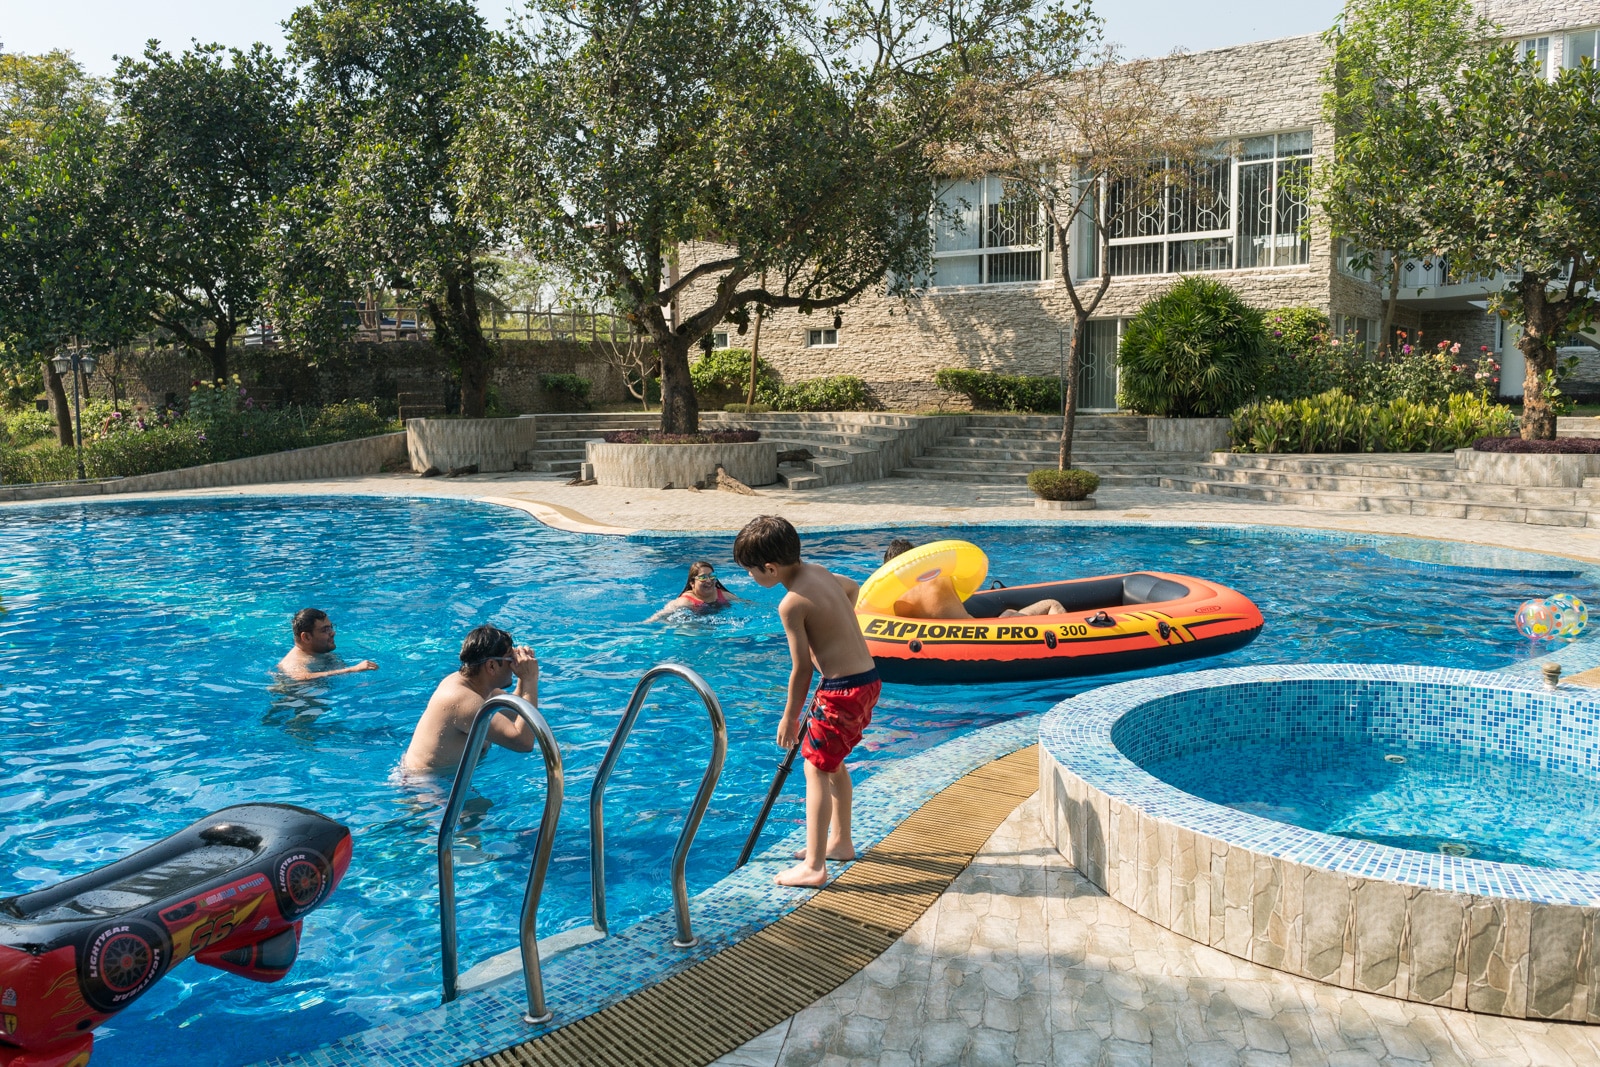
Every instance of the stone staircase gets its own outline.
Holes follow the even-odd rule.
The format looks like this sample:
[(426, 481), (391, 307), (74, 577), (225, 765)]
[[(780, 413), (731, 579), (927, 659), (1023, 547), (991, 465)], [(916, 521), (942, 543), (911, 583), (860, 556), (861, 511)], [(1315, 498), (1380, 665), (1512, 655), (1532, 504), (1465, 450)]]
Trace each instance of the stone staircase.
[(781, 451), (807, 450), (813, 458), (779, 466), (780, 481), (795, 490), (882, 479), (961, 426), (967, 416), (920, 416), (873, 412), (778, 412), (747, 414), (719, 412), (702, 414), (702, 427), (742, 427), (760, 430), (763, 440), (777, 443)]
[(1581, 486), (1525, 486), (1482, 481), (1475, 473), (1458, 469), (1454, 454), (1308, 455), (1218, 453), (1184, 471), (1161, 476), (1160, 486), (1217, 497), (1328, 509), (1581, 527), (1600, 524), (1600, 478), (1585, 478)]
[(661, 416), (657, 413), (643, 411), (631, 413), (540, 414), (536, 416), (537, 444), (529, 455), (529, 469), (534, 472), (574, 477), (585, 459), (587, 442), (602, 440), (605, 433), (614, 430), (646, 430), (659, 428)]
[[(895, 477), (995, 485), (1025, 485), (1028, 472), (1057, 465), (1061, 420), (1059, 416), (976, 414), (964, 417), (966, 424), (892, 472)], [(1078, 415), (1074, 423), (1073, 466), (1100, 474), (1102, 487), (1158, 486), (1165, 475), (1186, 470), (1209, 455), (1203, 452), (1156, 451), (1150, 440), (1149, 420), (1142, 416)]]

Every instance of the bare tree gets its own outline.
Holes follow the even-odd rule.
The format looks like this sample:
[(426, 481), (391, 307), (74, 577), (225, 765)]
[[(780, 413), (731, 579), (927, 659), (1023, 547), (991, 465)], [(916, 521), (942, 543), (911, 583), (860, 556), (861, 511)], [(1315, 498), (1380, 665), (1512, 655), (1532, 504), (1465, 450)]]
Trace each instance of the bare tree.
[[(1228, 166), (1227, 156), (1219, 153), (1219, 129), (1226, 102), (1223, 98), (1181, 91), (1170, 84), (1178, 57), (1124, 60), (1115, 44), (1103, 44), (1074, 74), (1017, 97), (1008, 114), (963, 161), (963, 169), (995, 175), (1008, 184), (1005, 198), (1023, 212), (1041, 208), (1057, 251), (1056, 268), (1073, 308), (1073, 326), (1065, 377), (1064, 417), (1058, 457), (1059, 470), (1070, 468), (1079, 379), (1090, 319), (1101, 304), (1113, 277), (1111, 238), (1138, 234), (1142, 220), (1159, 211), (1197, 212), (1217, 209), (1215, 172)], [(1087, 241), (1093, 245), (1092, 268), (1077, 278), (1073, 268)], [(1226, 181), (1220, 186), (1221, 208), (1226, 209)]]
[(648, 383), (651, 377), (659, 374), (659, 356), (651, 339), (646, 335), (635, 330), (624, 341), (596, 336), (596, 350), (603, 363), (618, 370), (630, 395), (641, 402), (643, 411), (649, 412)]

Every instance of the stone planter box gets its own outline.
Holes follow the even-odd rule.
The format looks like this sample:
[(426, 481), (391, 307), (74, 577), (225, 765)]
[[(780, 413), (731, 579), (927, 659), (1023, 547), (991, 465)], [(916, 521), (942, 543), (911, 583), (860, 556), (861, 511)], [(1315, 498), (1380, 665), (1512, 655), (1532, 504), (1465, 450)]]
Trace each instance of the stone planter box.
[(433, 467), (441, 472), (476, 465), (480, 473), (511, 471), (526, 459), (537, 443), (535, 416), (521, 416), (511, 418), (461, 419), (413, 418), (406, 422), (407, 446), (412, 469), (419, 474)]
[(1036, 509), (1051, 511), (1067, 511), (1092, 510), (1096, 508), (1096, 501), (1091, 497), (1078, 501), (1058, 500), (1051, 500), (1040, 497), (1035, 500)]
[(693, 444), (616, 444), (590, 441), (587, 445), (587, 461), (598, 484), (634, 488), (685, 488), (715, 479), (717, 466), (722, 466), (729, 475), (750, 486), (770, 485), (777, 481), (777, 446), (775, 442), (758, 441), (741, 443)]
[(1228, 451), (1230, 445), (1229, 432), (1232, 420), (1225, 418), (1150, 418), (1148, 422), (1148, 432), (1152, 451), (1200, 452)]
[(1468, 480), (1487, 483), (1539, 487), (1581, 487), (1586, 477), (1600, 477), (1600, 455), (1566, 455), (1480, 452), (1468, 448), (1455, 451), (1457, 469), (1467, 472)]

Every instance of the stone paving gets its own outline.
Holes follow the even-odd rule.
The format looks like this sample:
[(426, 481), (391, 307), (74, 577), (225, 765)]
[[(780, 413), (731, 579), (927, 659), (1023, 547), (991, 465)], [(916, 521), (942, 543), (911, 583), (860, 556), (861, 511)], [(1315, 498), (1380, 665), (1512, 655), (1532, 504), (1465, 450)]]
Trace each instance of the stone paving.
[(1325, 1065), (1332, 1067), (1575, 1067), (1600, 1063), (1600, 1027), (1510, 1019), (1431, 1007), (1333, 987), (1252, 964), (1174, 934), (1111, 900), (1070, 866), (1046, 841), (1035, 794), (1003, 823), (964, 873), (896, 945), (836, 991), (716, 1063), (716, 1067), (841, 1067), (849, 1065), (1140, 1065), (1146, 1067)]

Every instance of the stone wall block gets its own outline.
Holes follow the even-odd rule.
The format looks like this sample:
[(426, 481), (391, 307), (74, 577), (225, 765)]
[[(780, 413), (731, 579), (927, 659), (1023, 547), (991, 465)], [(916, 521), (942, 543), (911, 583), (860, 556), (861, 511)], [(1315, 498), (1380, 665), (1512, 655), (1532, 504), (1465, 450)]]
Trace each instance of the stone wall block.
[(1202, 452), (1226, 451), (1231, 445), (1229, 434), (1232, 420), (1224, 418), (1150, 418), (1148, 422), (1149, 440), (1154, 451)]
[(536, 419), (532, 415), (513, 418), (464, 419), (415, 418), (408, 420), (406, 426), (408, 451), (413, 471), (420, 473), (433, 468), (443, 472), (475, 465), (480, 473), (511, 471), (524, 462), (537, 444)]
[(1403, 996), (1396, 988), (1407, 914), (1407, 895), (1405, 886), (1363, 879), (1356, 887), (1353, 916), (1355, 976), (1355, 988), (1371, 992)]
[(1343, 984), (1339, 980), (1347, 959), (1347, 944), (1352, 906), (1352, 890), (1347, 877), (1336, 873), (1312, 868), (1306, 870), (1303, 881), (1304, 923), (1302, 939), (1303, 951), (1303, 973), (1320, 981)]
[[(1252, 885), (1250, 893), (1250, 915), (1252, 927), (1249, 957), (1252, 961), (1274, 968), (1282, 968), (1284, 959), (1283, 934), (1281, 917), (1282, 899), (1282, 862), (1271, 857), (1257, 854), (1252, 857)], [(1279, 935), (1274, 939), (1273, 932)]]
[(1200, 896), (1201, 868), (1198, 853), (1199, 848), (1198, 835), (1188, 829), (1174, 826), (1172, 833), (1172, 856), (1170, 864), (1170, 911), (1171, 929), (1183, 936), (1205, 943), (1209, 932), (1209, 921), (1204, 924), (1205, 933), (1201, 932), (1202, 926), (1197, 917), (1197, 907)]
[(1533, 904), (1530, 910), (1528, 970), (1528, 1015), (1536, 1018), (1570, 1020), (1582, 1020), (1587, 1014), (1588, 987), (1587, 958), (1590, 953), (1590, 928), (1585, 909), (1559, 905)]
[(1255, 931), (1252, 913), (1252, 905), (1254, 896), (1255, 856), (1247, 850), (1230, 848), (1226, 854), (1222, 879), (1221, 898), (1223, 909), (1222, 950), (1249, 960)]
[(1412, 999), (1448, 1007), (1464, 1008), (1466, 999), (1465, 964), (1467, 937), (1467, 915), (1469, 898), (1463, 895), (1430, 892), (1416, 894), (1409, 902), (1407, 963), (1410, 974), (1410, 995)]
[(600, 484), (640, 488), (688, 487), (714, 481), (719, 465), (730, 475), (749, 486), (771, 485), (777, 481), (777, 443), (769, 441), (711, 444), (614, 444), (590, 441), (587, 445), (587, 457)]

